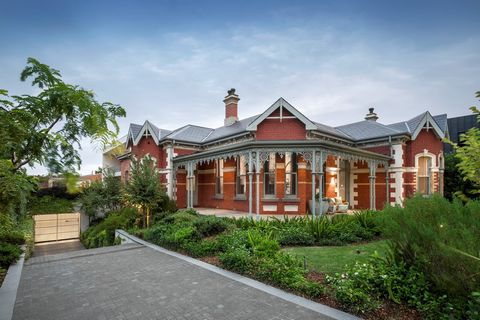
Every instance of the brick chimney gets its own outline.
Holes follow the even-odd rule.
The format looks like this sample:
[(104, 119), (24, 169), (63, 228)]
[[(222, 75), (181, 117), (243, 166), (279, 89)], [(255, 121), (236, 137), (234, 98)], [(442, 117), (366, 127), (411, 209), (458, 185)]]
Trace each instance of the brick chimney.
[(240, 99), (236, 93), (235, 95), (235, 89), (233, 88), (227, 91), (227, 95), (223, 101), (225, 104), (225, 117), (224, 124), (225, 126), (229, 126), (238, 121), (238, 102)]
[(374, 108), (369, 108), (369, 113), (365, 116), (365, 120), (374, 121), (375, 121), (379, 118), (375, 112), (374, 113)]

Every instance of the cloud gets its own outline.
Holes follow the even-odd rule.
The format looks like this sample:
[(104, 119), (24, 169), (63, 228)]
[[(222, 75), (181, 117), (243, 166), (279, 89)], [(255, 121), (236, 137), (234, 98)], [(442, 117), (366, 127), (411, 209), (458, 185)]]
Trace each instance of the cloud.
[[(275, 28), (243, 26), (205, 32), (184, 32), (146, 35), (142, 38), (121, 38), (103, 42), (100, 37), (69, 44), (49, 44), (48, 48), (39, 52), (39, 59), (61, 70), (66, 80), (95, 91), (99, 99), (122, 104), (127, 109), (127, 119), (120, 119), (122, 133), (126, 133), (130, 122), (143, 123), (147, 118), (162, 128), (174, 129), (188, 123), (212, 127), (222, 126), (224, 114), (223, 98), (228, 88), (235, 87), (241, 98), (239, 110), (241, 118), (257, 114), (269, 107), (281, 95), (311, 119), (330, 125), (338, 125), (362, 120), (369, 106), (375, 107), (381, 122), (390, 123), (410, 118), (427, 109), (435, 114), (447, 112), (452, 115), (468, 114), (467, 107), (475, 102), (474, 92), (480, 89), (477, 79), (480, 69), (478, 53), (480, 47), (478, 39), (460, 39), (456, 42), (434, 47), (426, 47), (379, 36), (365, 35), (364, 30), (346, 32), (331, 26), (322, 27), (293, 27)], [(101, 155), (84, 141), (82, 173), (87, 173), (101, 165)]]

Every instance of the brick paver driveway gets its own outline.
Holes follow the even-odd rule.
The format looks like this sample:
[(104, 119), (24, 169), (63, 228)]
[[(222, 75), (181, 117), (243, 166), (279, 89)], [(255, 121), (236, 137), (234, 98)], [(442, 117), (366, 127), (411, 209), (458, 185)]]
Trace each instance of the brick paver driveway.
[(66, 253), (29, 259), (24, 267), (15, 306), (13, 319), (33, 319), (37, 320), (66, 319), (72, 320), (81, 319), (303, 319), (330, 319), (312, 310), (293, 303), (178, 258), (137, 244), (128, 244), (120, 246)]

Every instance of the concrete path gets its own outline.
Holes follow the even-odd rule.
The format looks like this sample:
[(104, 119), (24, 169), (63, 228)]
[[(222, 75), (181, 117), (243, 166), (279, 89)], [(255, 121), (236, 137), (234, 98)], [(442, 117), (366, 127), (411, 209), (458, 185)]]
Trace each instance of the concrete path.
[(73, 240), (67, 240), (54, 242), (38, 243), (35, 246), (33, 257), (36, 257), (48, 255), (63, 253), (74, 251), (83, 250), (85, 249), (82, 243), (77, 239)]
[(303, 319), (332, 319), (317, 312), (255, 288), (174, 256), (137, 244), (127, 244), (119, 246), (79, 251), (69, 253), (32, 258), (25, 264), (17, 296), (13, 319), (66, 319), (70, 320), (83, 319)]

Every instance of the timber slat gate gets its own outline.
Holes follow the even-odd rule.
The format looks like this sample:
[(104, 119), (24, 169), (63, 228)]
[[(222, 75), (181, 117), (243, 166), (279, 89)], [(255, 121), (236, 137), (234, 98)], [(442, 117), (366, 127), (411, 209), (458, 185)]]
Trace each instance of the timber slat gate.
[(80, 238), (80, 213), (61, 213), (59, 214), (48, 214), (34, 215), (35, 227), (35, 242), (42, 242), (63, 240)]

